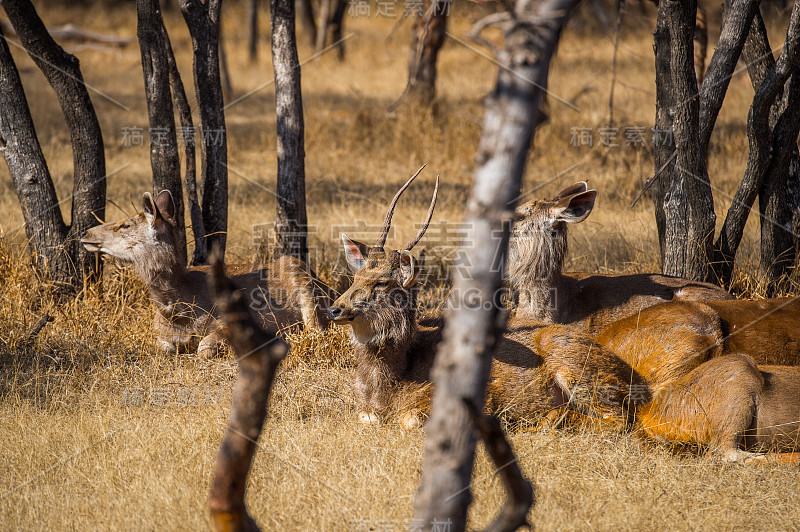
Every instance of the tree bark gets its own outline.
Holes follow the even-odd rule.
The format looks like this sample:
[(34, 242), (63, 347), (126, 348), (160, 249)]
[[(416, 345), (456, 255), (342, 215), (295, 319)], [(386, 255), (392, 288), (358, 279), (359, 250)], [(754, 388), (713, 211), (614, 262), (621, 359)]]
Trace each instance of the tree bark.
[(159, 0), (137, 0), (137, 32), (140, 46), (150, 129), (150, 154), (154, 192), (155, 196), (162, 190), (169, 190), (175, 204), (174, 220), (178, 229), (176, 243), (182, 264), (187, 264), (186, 236), (184, 218), (184, 208), (178, 149), (175, 126), (174, 112), (170, 87), (170, 68), (167, 49), (169, 45), (166, 39), (166, 32), (159, 5)]
[(664, 10), (670, 37), (670, 65), (671, 87), (675, 104), (673, 108), (673, 131), (676, 152), (675, 165), (670, 185), (664, 200), (665, 224), (665, 241), (663, 273), (699, 281), (713, 281), (713, 271), (711, 267), (712, 248), (716, 218), (714, 213), (712, 192), (706, 167), (704, 154), (700, 149), (700, 108), (693, 59), (693, 38), (696, 13), (696, 2), (691, 0), (687, 2), (665, 1), (659, 2), (659, 11)]
[(259, 38), (258, 13), (259, 0), (248, 0), (248, 16), (249, 38), (248, 49), (250, 62), (255, 62), (258, 57), (258, 42)]
[(409, 75), (406, 92), (413, 100), (423, 105), (430, 105), (435, 98), (437, 73), (436, 66), (438, 54), (444, 43), (447, 27), (447, 19), (449, 15), (450, 2), (442, 0), (423, 0), (422, 12), (416, 16), (412, 32), (412, 38), (409, 63)]
[(719, 40), (700, 88), (700, 137), (702, 153), (707, 153), (709, 142), (730, 81), (747, 39), (748, 31), (752, 24), (753, 18), (758, 8), (758, 2), (754, 0), (728, 0), (724, 6)]
[(8, 166), (22, 210), (26, 233), (35, 264), (40, 271), (47, 272), (55, 282), (71, 284), (76, 276), (74, 264), (65, 243), (69, 229), (64, 222), (59, 208), (57, 195), (35, 129), (19, 74), (1, 29), (0, 30), (0, 92), (3, 96), (0, 100), (0, 149)]
[(517, 201), (534, 132), (541, 117), (540, 107), (547, 84), (550, 62), (564, 25), (577, 0), (546, 0), (537, 3), (527, 0), (518, 0), (513, 23), (506, 34), (505, 47), (498, 57), (503, 67), (499, 70), (495, 90), (487, 97), (483, 133), (476, 161), (475, 183), (466, 209), (465, 222), (469, 229), (463, 244), (469, 270), (455, 279), (454, 290), (456, 304), (448, 310), (443, 343), (439, 349), (432, 372), (434, 387), (432, 414), (427, 424), (422, 479), (415, 501), (415, 516), (426, 530), (430, 530), (435, 522), (450, 522), (454, 531), (464, 530), (471, 497), (469, 486), (473, 468), (476, 438), (464, 400), (471, 401), (479, 410), (484, 406), (486, 385), (494, 346), (504, 327), (508, 315), (495, 304), (495, 295), (502, 285), (502, 264), (498, 260), (505, 260), (510, 224)]
[(217, 531), (258, 531), (258, 526), (248, 513), (245, 503), (245, 494), (248, 474), (254, 457), (258, 439), (267, 416), (268, 398), (278, 366), (289, 350), (289, 346), (281, 339), (262, 330), (249, 312), (245, 294), (240, 290), (225, 276), (221, 256), (217, 255), (213, 261), (211, 286), (220, 315), (228, 330), (227, 337), (237, 356), (239, 371), (233, 394), (230, 422), (217, 456), (209, 502), (213, 525)]
[(346, 52), (343, 37), (343, 32), (344, 18), (348, 4), (347, 0), (335, 0), (335, 8), (330, 20), (329, 25), (330, 43), (336, 43), (337, 51), (337, 57), (342, 62), (345, 58)]
[(185, 158), (185, 174), (184, 183), (194, 241), (194, 250), (191, 265), (194, 266), (208, 264), (206, 248), (206, 234), (203, 223), (202, 209), (198, 200), (196, 181), (196, 157), (195, 130), (191, 110), (185, 90), (166, 29), (162, 26), (166, 45), (167, 59), (170, 75), (170, 81), (174, 102), (177, 107), (182, 130), (182, 136)]
[(296, 6), (298, 18), (300, 19), (303, 29), (307, 34), (308, 41), (310, 46), (315, 46), (317, 37), (317, 31), (316, 22), (314, 16), (314, 12), (311, 0), (296, 0)]
[(781, 277), (788, 275), (795, 263), (797, 238), (793, 232), (793, 222), (798, 209), (800, 173), (797, 142), (800, 131), (800, 74), (797, 67), (789, 80), (785, 107), (772, 131), (771, 144), (771, 158), (765, 174), (764, 182), (759, 192), (759, 207), (761, 215), (761, 238), (760, 255), (761, 271), (766, 277), (768, 295), (772, 296), (778, 287), (776, 283)]
[(277, 253), (295, 256), (304, 262), (307, 258), (307, 220), (305, 200), (304, 137), (304, 124), (300, 78), (301, 74), (296, 45), (294, 0), (271, 0), (271, 37), (276, 96), (277, 140), (277, 212), (275, 224)]
[[(743, 58), (748, 64), (753, 82), (760, 80), (749, 111), (747, 128), (749, 144), (748, 160), (743, 178), (738, 187), (714, 247), (714, 260), (718, 275), (724, 286), (728, 286), (732, 278), (735, 257), (750, 210), (759, 191), (762, 187), (771, 161), (773, 151), (777, 150), (773, 140), (774, 129), (770, 124), (777, 124), (780, 111), (775, 108), (776, 101), (783, 92), (785, 83), (794, 72), (800, 60), (800, 47), (795, 36), (800, 35), (800, 5), (795, 3), (790, 20), (786, 42), (777, 61), (769, 67), (772, 57), (766, 42), (766, 35), (760, 15), (755, 17), (751, 30), (752, 35), (744, 49)], [(761, 61), (755, 61), (753, 55), (761, 52)]]
[(665, 10), (659, 9), (654, 37), (656, 97), (656, 115), (653, 140), (655, 175), (650, 195), (653, 201), (659, 242), (660, 260), (663, 269), (665, 259), (664, 254), (666, 247), (666, 217), (664, 209), (664, 201), (669, 188), (674, 169), (675, 148), (673, 134), (673, 119), (670, 111), (673, 107), (674, 101), (670, 68), (670, 36), (667, 24), (667, 18)]
[(222, 0), (180, 0), (181, 9), (191, 35), (194, 55), (194, 82), (201, 120), (202, 142), (201, 156), (203, 225), (206, 231), (206, 253), (214, 246), (218, 246), (224, 256), (227, 232), (227, 204), (228, 198), (227, 175), (227, 133), (225, 124), (224, 105), (220, 73), (219, 45), (220, 16)]
[[(52, 38), (29, 0), (3, 0), (2, 5), (12, 25), (24, 47), (52, 87), (60, 104), (70, 136), (73, 154), (74, 177), (71, 222), (66, 236), (61, 242), (49, 241), (51, 247), (65, 246), (65, 254), (74, 264), (65, 270), (63, 261), (58, 259), (54, 279), (69, 293), (81, 285), (80, 272), (92, 279), (99, 277), (99, 261), (80, 244), (80, 236), (88, 229), (98, 224), (97, 218), (103, 219), (105, 215), (106, 181), (104, 147), (101, 130), (76, 57), (65, 52)], [(56, 203), (48, 208), (57, 209)], [(46, 233), (54, 237), (56, 233)]]

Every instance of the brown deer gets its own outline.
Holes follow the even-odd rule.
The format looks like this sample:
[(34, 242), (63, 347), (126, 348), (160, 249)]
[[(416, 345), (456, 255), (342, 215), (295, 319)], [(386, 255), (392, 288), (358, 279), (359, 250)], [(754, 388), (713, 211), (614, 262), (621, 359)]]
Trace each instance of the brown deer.
[[(617, 353), (642, 372), (650, 382), (665, 382), (681, 376), (698, 365), (713, 357), (742, 353), (749, 355), (759, 364), (790, 366), (800, 366), (800, 297), (754, 300), (708, 301), (674, 301), (646, 308), (634, 315), (610, 324), (596, 337), (597, 341)], [(632, 360), (624, 355), (636, 352), (640, 358)], [(658, 373), (658, 378), (651, 376), (650, 371)]]
[[(758, 367), (745, 355), (710, 356), (720, 354), (722, 337), (718, 313), (702, 304), (680, 301), (685, 305), (696, 305), (706, 313), (689, 312), (679, 327), (671, 322), (663, 338), (635, 336), (620, 355), (574, 328), (515, 318), (496, 348), (487, 391), (488, 407), (496, 412), (517, 418), (556, 417), (567, 411), (597, 417), (615, 424), (633, 425), (649, 438), (672, 443), (692, 443), (707, 446), (732, 461), (755, 456), (752, 451), (793, 449), (799, 417), (800, 369), (780, 367)], [(402, 187), (392, 200), (377, 243), (370, 247), (343, 236), (345, 255), (355, 277), (352, 286), (334, 302), (329, 314), (335, 324), (351, 326), (353, 344), (358, 360), (355, 375), (355, 393), (364, 410), (359, 416), (362, 421), (373, 422), (395, 414), (406, 428), (419, 425), (419, 416), (429, 408), (431, 367), (442, 332), (442, 320), (419, 323), (416, 314), (416, 287), (419, 271), (411, 249), (423, 237), (436, 203), (436, 190), (424, 224), (414, 239), (397, 251), (383, 249), (396, 202), (415, 176)], [(659, 360), (674, 351), (684, 353), (683, 358), (675, 356), (671, 362)]]
[(562, 271), (567, 251), (567, 224), (580, 222), (586, 219), (592, 211), (597, 194), (596, 190), (589, 190), (586, 182), (578, 182), (563, 190), (552, 199), (534, 200), (519, 207), (510, 242), (507, 266), (507, 276), (509, 283), (519, 296), (517, 316), (553, 323), (572, 325), (591, 334), (597, 334), (608, 324), (636, 313), (644, 308), (675, 299), (690, 300), (716, 300), (733, 299), (729, 293), (714, 285), (658, 274), (607, 275), (580, 273), (566, 273)]
[[(131, 265), (147, 286), (155, 312), (154, 325), (158, 347), (171, 352), (197, 352), (201, 354), (214, 354), (224, 336), (209, 291), (206, 267), (188, 268), (180, 260), (177, 252), (175, 235), (178, 230), (174, 222), (174, 204), (171, 194), (165, 189), (154, 200), (150, 193), (145, 193), (143, 199), (143, 212), (125, 220), (107, 223), (91, 228), (83, 235), (81, 242), (90, 251), (104, 253)], [(268, 268), (242, 273), (233, 277), (234, 283), (247, 293), (251, 307), (259, 314), (263, 326), (274, 334), (297, 323), (316, 329), (326, 327), (328, 322), (326, 310), (328, 306), (327, 289), (312, 275), (303, 261), (285, 256), (270, 264)]]
[[(704, 446), (732, 461), (761, 457), (753, 453), (770, 450), (787, 451), (791, 454), (770, 455), (770, 459), (786, 462), (797, 462), (800, 458), (798, 440), (800, 433), (800, 367), (789, 367), (798, 365), (797, 319), (800, 301), (788, 299), (752, 301), (676, 301), (648, 308), (635, 315), (610, 325), (595, 340), (619, 356), (645, 381), (652, 400), (639, 406), (636, 416), (638, 428), (650, 438), (675, 444), (694, 444)], [(730, 327), (731, 321), (742, 322), (741, 328)]]
[[(638, 408), (636, 426), (649, 438), (675, 445), (688, 444), (705, 446), (728, 461), (753, 460), (772, 460), (785, 463), (800, 463), (800, 368), (783, 366), (757, 366), (750, 356), (735, 354), (713, 358), (680, 377), (663, 385), (651, 385), (649, 390), (652, 400)], [(777, 455), (762, 456), (763, 451), (780, 451)]]
[[(355, 393), (364, 410), (359, 416), (363, 422), (373, 422), (392, 414), (399, 415), (401, 424), (411, 428), (419, 423), (418, 415), (428, 409), (430, 374), (436, 349), (442, 334), (442, 321), (435, 319), (420, 324), (416, 314), (416, 295), (419, 267), (411, 251), (424, 234), (431, 220), (438, 192), (438, 179), (425, 222), (415, 237), (399, 250), (385, 250), (384, 247), (397, 201), (414, 179), (415, 175), (398, 191), (390, 205), (378, 239), (372, 248), (342, 236), (347, 263), (354, 273), (353, 285), (335, 301), (329, 312), (333, 324), (350, 326), (352, 343), (358, 359), (355, 375)], [(630, 366), (587, 336), (572, 328), (516, 319), (498, 346), (488, 387), (488, 403), (493, 410), (510, 416), (532, 418), (564, 409), (601, 417), (616, 422), (627, 422), (628, 407), (625, 399), (632, 383), (643, 384)]]

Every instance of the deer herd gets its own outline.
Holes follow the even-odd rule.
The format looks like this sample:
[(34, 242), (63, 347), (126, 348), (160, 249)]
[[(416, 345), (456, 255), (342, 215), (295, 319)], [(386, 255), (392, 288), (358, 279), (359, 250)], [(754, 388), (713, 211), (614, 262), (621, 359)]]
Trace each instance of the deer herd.
[[(509, 245), (506, 276), (518, 299), (516, 310), (495, 350), (487, 392), (487, 408), (510, 419), (541, 419), (546, 425), (594, 418), (669, 445), (698, 447), (731, 461), (800, 461), (800, 371), (800, 301), (794, 298), (738, 300), (717, 286), (657, 274), (605, 275), (563, 272), (568, 225), (588, 218), (598, 193), (579, 181), (549, 200), (534, 200), (518, 208)], [(262, 327), (276, 334), (297, 323), (319, 331), (330, 325), (349, 326), (356, 362), (354, 390), (363, 423), (395, 419), (408, 430), (421, 424), (430, 409), (431, 371), (444, 325), (442, 317), (419, 317), (416, 310), (421, 268), (412, 251), (425, 234), (435, 208), (439, 184), (437, 179), (428, 213), (417, 235), (399, 250), (385, 248), (395, 206), (418, 172), (394, 196), (375, 244), (370, 246), (341, 235), (345, 257), (353, 276), (352, 285), (333, 302), (331, 292), (302, 261), (285, 256), (254, 272), (228, 267), (233, 281), (244, 292)], [(225, 328), (212, 303), (205, 267), (187, 268), (177, 257), (173, 199), (166, 190), (155, 197), (145, 192), (142, 213), (120, 222), (105, 223), (89, 230), (81, 240), (86, 249), (107, 254), (131, 265), (147, 285), (153, 305), (156, 342), (162, 350), (214, 354), (225, 337)]]

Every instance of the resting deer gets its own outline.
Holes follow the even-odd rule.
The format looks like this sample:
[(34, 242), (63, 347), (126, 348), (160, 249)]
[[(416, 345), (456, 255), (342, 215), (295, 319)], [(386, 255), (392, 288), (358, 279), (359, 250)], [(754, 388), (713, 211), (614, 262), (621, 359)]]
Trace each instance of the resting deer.
[[(706, 316), (690, 312), (680, 328), (673, 326), (660, 344), (653, 341), (627, 344), (625, 353), (618, 354), (574, 328), (515, 318), (496, 348), (487, 393), (489, 408), (510, 416), (528, 418), (575, 411), (623, 424), (634, 423), (649, 438), (676, 443), (693, 443), (710, 446), (732, 461), (753, 456), (748, 450), (790, 449), (796, 435), (800, 381), (795, 368), (757, 367), (743, 355), (720, 356), (711, 360), (702, 351), (720, 349), (721, 334), (716, 313), (708, 308)], [(410, 179), (393, 198), (376, 244), (370, 247), (342, 236), (347, 263), (354, 272), (354, 283), (333, 305), (329, 312), (334, 324), (351, 325), (351, 338), (358, 360), (355, 377), (355, 393), (364, 410), (359, 416), (362, 421), (373, 422), (393, 413), (400, 414), (400, 422), (407, 427), (419, 425), (419, 416), (429, 407), (431, 367), (443, 331), (440, 319), (424, 324), (417, 321), (415, 291), (419, 270), (411, 250), (424, 234), (436, 203), (435, 192), (424, 224), (414, 239), (397, 251), (384, 249), (394, 207)], [(674, 350), (685, 353), (682, 366), (661, 366), (658, 358)]]
[[(798, 364), (797, 318), (800, 302), (784, 299), (757, 301), (716, 301), (708, 302), (676, 301), (647, 308), (638, 314), (611, 324), (595, 339), (628, 364), (647, 384), (652, 401), (640, 406), (637, 415), (637, 424), (644, 434), (656, 440), (679, 444), (691, 443), (706, 446), (720, 453), (728, 460), (739, 460), (757, 456), (752, 451), (797, 451), (800, 422), (800, 368), (787, 366)], [(746, 325), (734, 331), (727, 325), (733, 306), (745, 306), (738, 316), (741, 322), (752, 322), (749, 329)], [(797, 461), (800, 456), (778, 455), (777, 460)]]
[[(751, 357), (741, 354), (719, 356), (703, 363), (684, 375), (666, 384), (650, 386), (651, 401), (641, 406), (637, 412), (637, 426), (647, 437), (672, 444), (694, 444), (708, 447), (730, 461), (753, 459), (769, 459), (781, 462), (797, 463), (800, 458), (800, 368), (783, 366), (757, 366)], [(785, 453), (767, 457), (758, 453), (766, 451), (779, 451)]]
[[(411, 251), (423, 236), (431, 220), (438, 191), (438, 180), (426, 219), (416, 236), (399, 250), (386, 251), (384, 247), (397, 201), (416, 176), (415, 174), (396, 194), (390, 205), (378, 239), (372, 248), (341, 235), (347, 262), (354, 275), (353, 285), (335, 301), (329, 312), (333, 324), (350, 326), (352, 343), (358, 359), (355, 375), (355, 393), (364, 410), (359, 415), (363, 422), (373, 422), (393, 413), (401, 415), (400, 422), (408, 428), (419, 423), (418, 413), (425, 413), (430, 394), (429, 377), (436, 349), (442, 334), (442, 320), (420, 323), (416, 314), (416, 293), (419, 268)], [(575, 329), (525, 320), (515, 320), (509, 332), (501, 339), (493, 365), (487, 393), (490, 408), (514, 417), (535, 417), (563, 409), (574, 410), (619, 422), (626, 422), (626, 401), (631, 383), (642, 382), (631, 368), (612, 353)]]
[(653, 305), (676, 299), (689, 300), (720, 300), (733, 298), (726, 291), (714, 285), (658, 274), (606, 275), (562, 272), (567, 250), (567, 224), (583, 222), (592, 211), (597, 194), (596, 190), (589, 190), (586, 182), (578, 182), (563, 190), (552, 199), (531, 201), (517, 209), (518, 220), (514, 223), (507, 264), (507, 279), (519, 297), (517, 316), (553, 323), (568, 324), (592, 334), (600, 332), (606, 325)]
[[(173, 199), (169, 191), (164, 190), (154, 200), (150, 193), (145, 193), (143, 199), (143, 213), (121, 221), (106, 223), (89, 229), (80, 240), (89, 251), (104, 253), (131, 265), (147, 285), (155, 312), (154, 326), (158, 345), (163, 350), (174, 352), (197, 352), (201, 354), (214, 354), (224, 336), (208, 288), (207, 267), (188, 268), (180, 261), (176, 246)], [(301, 322), (307, 327), (317, 329), (327, 326), (327, 292), (318, 280), (311, 275), (302, 261), (286, 256), (275, 261), (267, 268), (234, 276), (233, 281), (248, 294), (251, 307), (258, 312), (265, 328), (272, 333)]]

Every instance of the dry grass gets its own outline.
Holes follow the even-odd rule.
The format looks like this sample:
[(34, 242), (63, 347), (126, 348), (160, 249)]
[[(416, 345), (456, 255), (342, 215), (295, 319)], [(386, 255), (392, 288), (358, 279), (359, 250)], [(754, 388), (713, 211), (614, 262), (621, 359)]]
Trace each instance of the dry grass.
[[(147, 294), (132, 273), (110, 266), (102, 290), (92, 290), (67, 306), (56, 306), (25, 261), (20, 211), (4, 165), (0, 171), (0, 428), (0, 527), (7, 529), (201, 529), (209, 526), (205, 504), (215, 453), (225, 428), (236, 369), (232, 359), (161, 355), (151, 345)], [(408, 25), (387, 40), (395, 19), (348, 19), (348, 61), (340, 65), (331, 54), (303, 66), (309, 218), (319, 229), (313, 237), (317, 271), (341, 290), (347, 279), (333, 268), (338, 264), (338, 232), (345, 226), (354, 238), (371, 238), (372, 232), (358, 223), (377, 224), (393, 191), (424, 161), (430, 168), (402, 201), (390, 244), (405, 241), (425, 212), (434, 174), (442, 174), (442, 190), (436, 220), (458, 221), (469, 189), (482, 115), (481, 99), (493, 82), (495, 66), (451, 39), (440, 56), (440, 99), (433, 113), (404, 108), (387, 112), (404, 86)], [(389, 425), (358, 426), (351, 391), (353, 357), (342, 330), (322, 334), (296, 333), (291, 338), (293, 349), (275, 384), (268, 421), (250, 479), (249, 506), (265, 529), (348, 530), (364, 523), (377, 529), (404, 529), (410, 517), (421, 461), (423, 435)], [(728, 529), (795, 528), (800, 517), (800, 483), (794, 468), (728, 465), (644, 444), (633, 436), (599, 431), (528, 433), (520, 430), (511, 435), (523, 468), (537, 485), (537, 504), (530, 519), (539, 529)], [(622, 130), (615, 149), (596, 145), (607, 118), (613, 36), (592, 29), (587, 15), (566, 32), (551, 78), (552, 93), (576, 103), (579, 113), (549, 98), (550, 123), (538, 131), (524, 196), (547, 195), (583, 178), (602, 192), (594, 214), (572, 232), (570, 268), (604, 272), (655, 271), (658, 266), (652, 209), (646, 200), (627, 208), (653, 167), (651, 149), (626, 147)], [(122, 127), (147, 126), (138, 53), (136, 45), (119, 49), (77, 50), (87, 83), (128, 107), (128, 111), (96, 95), (92, 96), (106, 137), (110, 220), (131, 213), (150, 184), (148, 148), (122, 146)], [(275, 149), (273, 91), (269, 85), (228, 109), (231, 210), (229, 260), (249, 262), (257, 246), (258, 226), (272, 222), (274, 209)], [(634, 11), (622, 31), (614, 115), (618, 126), (652, 127), (654, 94), (650, 28), (653, 20)], [(744, 120), (753, 89), (741, 74), (733, 79), (712, 146), (710, 167), (720, 221), (743, 170), (746, 147)], [(48, 163), (62, 199), (71, 193), (71, 151), (56, 100), (30, 60), (14, 49)], [(241, 5), (228, 5), (224, 30), (235, 92), (230, 102), (273, 79), (266, 48), (256, 66), (246, 62)], [(135, 34), (134, 5), (124, 3), (95, 11), (46, 7), (41, 12), (49, 26), (72, 21), (95, 31)], [(472, 524), (487, 524), (502, 503), (502, 488), (482, 452), (476, 467)], [(752, 219), (740, 252), (740, 284), (748, 294), (758, 295), (758, 225)], [(168, 26), (188, 85), (191, 59), (187, 32), (178, 13), (168, 13)], [(458, 36), (479, 16), (479, 8), (455, 5), (451, 31)], [(594, 148), (570, 146), (571, 127), (592, 128)], [(434, 307), (447, 287), (438, 284), (425, 291), (426, 304)], [(33, 325), (46, 313), (54, 318), (36, 338), (28, 338)], [(446, 253), (430, 248), (425, 253), (430, 263), (447, 265)], [(312, 53), (302, 40), (300, 58)]]

